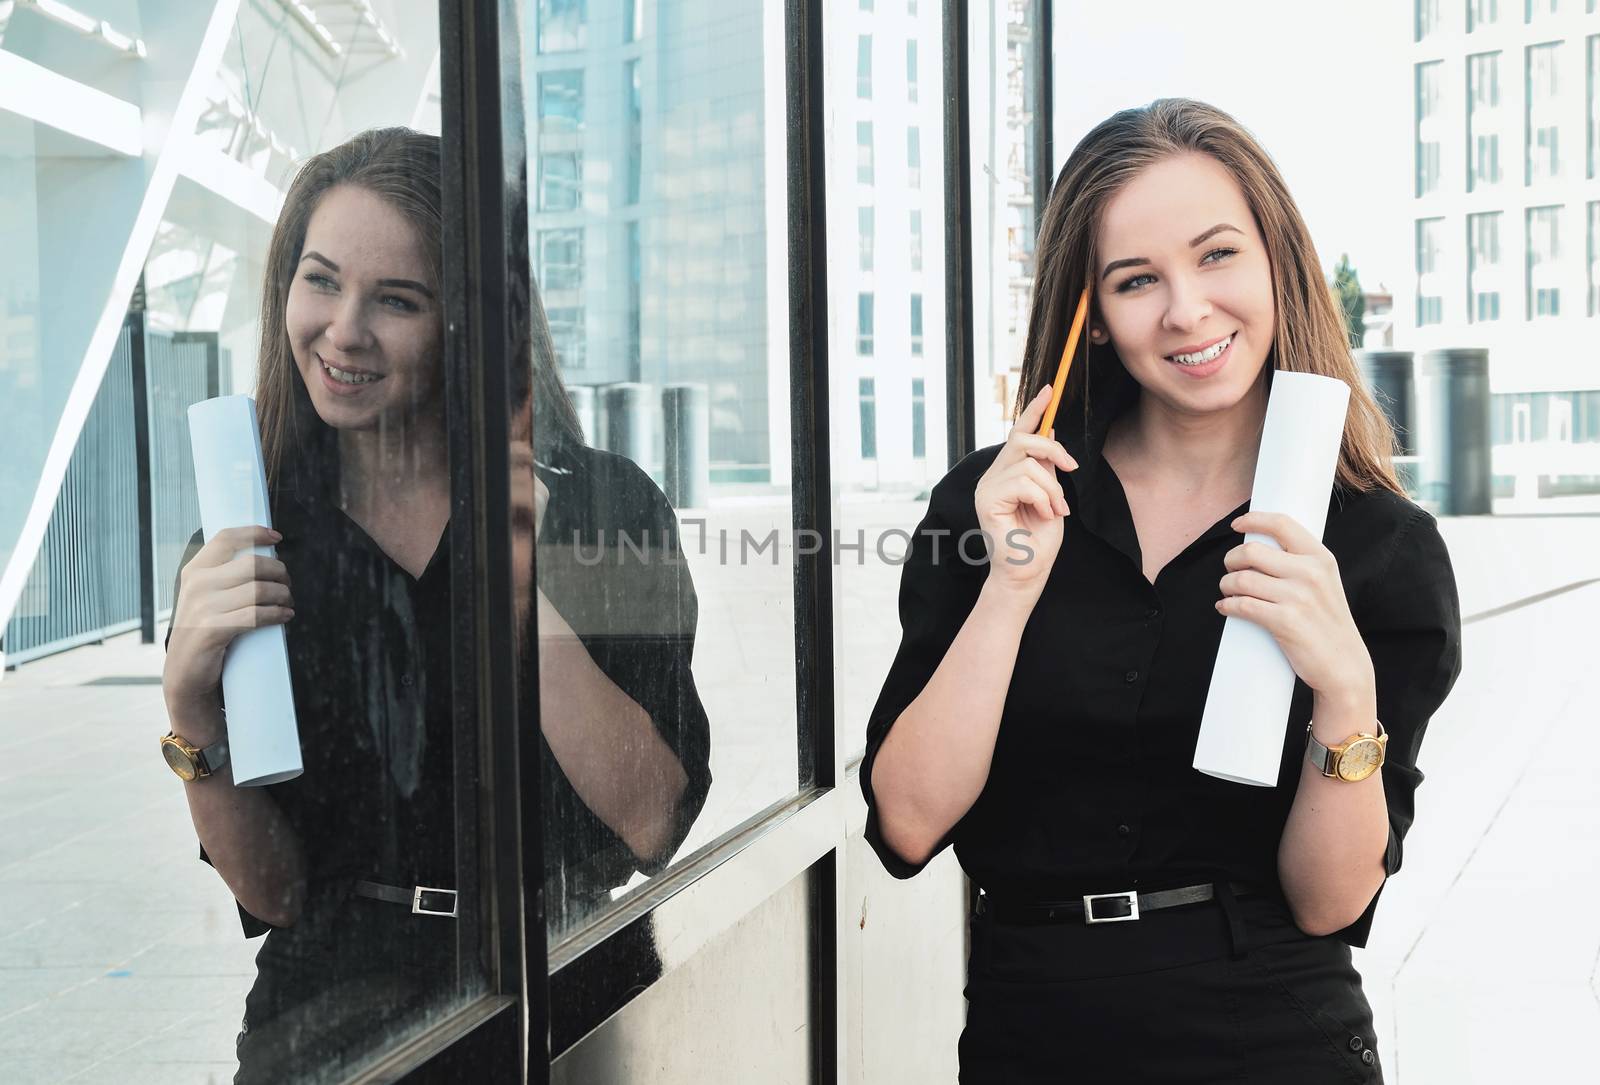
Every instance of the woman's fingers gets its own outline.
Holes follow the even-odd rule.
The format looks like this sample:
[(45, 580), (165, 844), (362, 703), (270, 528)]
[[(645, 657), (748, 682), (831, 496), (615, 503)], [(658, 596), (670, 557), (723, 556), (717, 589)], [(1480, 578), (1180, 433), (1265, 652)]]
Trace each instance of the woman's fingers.
[(1000, 490), (999, 496), (1017, 509), (1025, 505), (1032, 508), (1041, 519), (1048, 520), (1055, 518), (1056, 514), (1048, 493), (1037, 481), (1022, 471), (1003, 480)]
[(214, 590), (225, 590), (255, 580), (276, 582), (287, 585), (291, 583), (287, 567), (280, 560), (246, 552), (220, 566), (214, 567), (201, 579)]
[(222, 529), (209, 539), (189, 564), (203, 568), (223, 565), (233, 559), (240, 551), (259, 546), (271, 546), (282, 540), (282, 534), (259, 524)]
[(276, 606), (293, 609), (293, 598), (287, 585), (272, 581), (257, 581), (253, 580), (215, 594), (215, 613), (226, 614), (256, 606)]
[(1065, 471), (1069, 472), (1078, 468), (1078, 463), (1065, 449), (1061, 444), (1053, 439), (1035, 434), (1015, 436), (1016, 445), (1027, 455), (1038, 461), (1046, 462)]
[(293, 609), (285, 606), (267, 605), (257, 605), (238, 609), (222, 616), (218, 624), (226, 628), (235, 629), (251, 629), (287, 623), (294, 615)]
[(1035, 436), (1050, 398), (1051, 386), (1045, 385), (1031, 400), (1018, 418), (1008, 436), (1003, 454), (1011, 460), (1020, 456), (1021, 452), (1018, 440), (1026, 436)]
[(1026, 459), (1016, 468), (1027, 474), (1052, 500), (1052, 515), (1064, 515), (1067, 508), (1064, 492), (1053, 471), (1034, 459)]

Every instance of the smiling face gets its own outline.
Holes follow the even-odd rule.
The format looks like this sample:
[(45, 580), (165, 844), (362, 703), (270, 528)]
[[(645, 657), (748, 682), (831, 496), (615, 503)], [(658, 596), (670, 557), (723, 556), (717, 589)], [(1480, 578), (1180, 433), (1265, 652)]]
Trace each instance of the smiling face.
[[(1234, 407), (1248, 394), (1258, 377), (1274, 340), (1275, 314), (1272, 274), (1264, 242), (1241, 189), (1224, 167), (1208, 154), (1187, 153), (1160, 161), (1141, 172), (1108, 202), (1098, 227), (1095, 295), (1103, 325), (1090, 331), (1093, 342), (1111, 342), (1131, 376), (1166, 408), (1185, 414), (1203, 414)], [(1177, 352), (1196, 352), (1183, 360), (1197, 364), (1181, 365), (1171, 357)]]
[(399, 210), (368, 189), (342, 184), (324, 194), (309, 221), (301, 256), (286, 299), (285, 324), (296, 366), (320, 419), (337, 430), (361, 430), (442, 405), (442, 323), (437, 287), (417, 233)]

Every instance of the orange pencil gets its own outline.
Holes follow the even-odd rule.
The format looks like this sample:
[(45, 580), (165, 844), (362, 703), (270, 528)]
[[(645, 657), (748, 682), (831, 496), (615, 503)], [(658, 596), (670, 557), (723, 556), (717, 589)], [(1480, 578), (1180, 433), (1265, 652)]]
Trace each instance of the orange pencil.
[(1038, 434), (1048, 436), (1061, 401), (1074, 354), (1086, 317), (1089, 301), (1089, 289), (1086, 285), (1079, 300), (1064, 350), (1059, 363), (1053, 386), (1052, 394)]

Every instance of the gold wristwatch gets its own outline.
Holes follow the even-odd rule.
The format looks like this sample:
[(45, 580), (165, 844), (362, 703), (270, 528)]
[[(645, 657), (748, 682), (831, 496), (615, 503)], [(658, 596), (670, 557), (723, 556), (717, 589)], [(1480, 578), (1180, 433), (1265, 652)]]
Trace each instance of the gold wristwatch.
[(162, 752), (169, 767), (183, 780), (190, 781), (207, 777), (218, 771), (228, 763), (228, 745), (226, 737), (203, 749), (192, 745), (171, 731), (160, 739)]
[(1381, 767), (1384, 762), (1388, 736), (1380, 721), (1376, 721), (1377, 733), (1358, 732), (1352, 735), (1342, 744), (1330, 747), (1323, 744), (1312, 734), (1311, 723), (1307, 724), (1307, 758), (1325, 777), (1336, 778), (1349, 782), (1359, 782), (1369, 777)]

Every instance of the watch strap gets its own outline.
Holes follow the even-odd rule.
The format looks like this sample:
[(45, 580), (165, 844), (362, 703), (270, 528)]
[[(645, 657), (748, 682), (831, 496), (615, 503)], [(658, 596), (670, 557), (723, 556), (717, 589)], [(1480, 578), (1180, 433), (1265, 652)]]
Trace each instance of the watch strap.
[[(1312, 724), (1308, 721), (1307, 730), (1307, 756), (1310, 761), (1325, 777), (1340, 778), (1337, 771), (1338, 755), (1355, 739), (1355, 735), (1350, 736), (1337, 752), (1319, 741), (1313, 733)], [(1386, 733), (1380, 720), (1375, 720), (1376, 732), (1375, 737), (1379, 740), (1380, 750), (1386, 750)]]
[(225, 737), (205, 748), (196, 750), (196, 757), (202, 776), (208, 776), (219, 771), (228, 764), (228, 741)]

